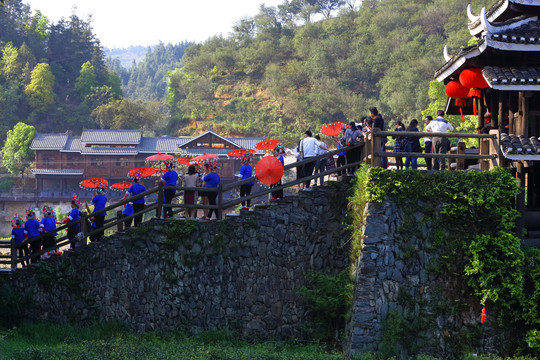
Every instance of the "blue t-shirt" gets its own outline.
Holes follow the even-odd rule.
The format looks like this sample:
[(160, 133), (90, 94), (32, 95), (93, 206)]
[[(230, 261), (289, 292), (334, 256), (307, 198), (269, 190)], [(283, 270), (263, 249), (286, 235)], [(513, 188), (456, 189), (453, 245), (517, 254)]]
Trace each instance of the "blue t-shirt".
[[(68, 222), (74, 222), (78, 220), (80, 216), (80, 213), (78, 208), (72, 208), (71, 213), (70, 211), (68, 218), (71, 220)], [(72, 225), (72, 227), (74, 226), (77, 231), (79, 228), (80, 223), (76, 223), (78, 224)]]
[(25, 240), (24, 231), (25, 231), (24, 228), (13, 228), (11, 237), (14, 239), (15, 239), (15, 243), (21, 243)]
[[(91, 200), (91, 204), (95, 205), (94, 206), (94, 212), (95, 212), (104, 208), (105, 208), (106, 202), (107, 202), (107, 198), (103, 195), (102, 194), (98, 194)], [(104, 212), (97, 215), (98, 216), (106, 216), (106, 212)]]
[(165, 182), (165, 186), (176, 186), (178, 183), (178, 174), (173, 170), (169, 170), (162, 176), (161, 180)]
[[(56, 229), (56, 222), (54, 218), (50, 216), (45, 216), (41, 221), (41, 225), (43, 228), (45, 233), (46, 232), (51, 231)], [(58, 235), (55, 231), (55, 233), (48, 234), (51, 236), (56, 236)]]
[(38, 221), (38, 220), (31, 218), (33, 219), (28, 219), (25, 223), (24, 227), (24, 231), (28, 236), (28, 238), (34, 237), (40, 235), (39, 231), (40, 225)]
[[(246, 179), (252, 177), (252, 168), (249, 164), (245, 164), (241, 166), (239, 173), (242, 176), (241, 179)], [(249, 183), (245, 184), (247, 185), (252, 185), (255, 183), (251, 182)]]
[(283, 156), (280, 155), (278, 158), (278, 159), (282, 164), (284, 167), (284, 161)]
[(211, 172), (209, 173), (203, 177), (203, 181), (205, 182), (205, 187), (216, 187), (218, 186), (220, 182), (220, 178), (219, 175), (213, 172)]
[[(127, 194), (130, 196), (134, 196), (142, 193), (146, 191), (146, 188), (142, 185), (138, 183), (134, 183), (134, 184), (130, 186), (131, 187), (127, 190)], [(146, 202), (145, 201), (144, 197), (141, 198), (134, 201), (132, 202), (134, 203), (139, 204), (143, 204)]]
[(134, 214), (134, 209), (133, 204), (128, 203), (125, 207), (122, 212), (123, 215), (129, 216)]

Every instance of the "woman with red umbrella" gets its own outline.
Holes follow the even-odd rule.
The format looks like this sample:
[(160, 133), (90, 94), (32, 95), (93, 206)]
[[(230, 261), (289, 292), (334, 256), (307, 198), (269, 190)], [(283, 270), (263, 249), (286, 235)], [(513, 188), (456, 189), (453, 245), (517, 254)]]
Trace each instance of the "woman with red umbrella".
[[(105, 208), (107, 201), (105, 194), (107, 190), (107, 186), (104, 183), (100, 182), (97, 187), (92, 200), (91, 199), (91, 204), (95, 206), (93, 212), (100, 210)], [(104, 236), (104, 230), (103, 230), (106, 214), (106, 212), (104, 212), (94, 216), (94, 222), (96, 226), (96, 230), (100, 230), (95, 235), (94, 239), (99, 240)]]
[[(282, 145), (281, 144), (274, 148), (273, 151), (273, 156), (278, 159), (283, 166), (284, 166), (284, 160), (282, 154), (284, 153), (284, 149)], [(271, 196), (272, 196), (270, 200), (279, 200), (283, 198), (283, 189), (275, 191), (271, 192)], [(271, 188), (274, 188), (278, 186), (282, 185), (281, 179), (280, 179), (274, 184), (270, 185)]]
[[(145, 185), (140, 184), (140, 178), (137, 173), (133, 178), (133, 183), (127, 191), (123, 198), (124, 200), (129, 196), (135, 196), (142, 193), (146, 191)], [(133, 201), (133, 210), (135, 214), (143, 210), (145, 206), (145, 200), (143, 196), (141, 198)], [(134, 217), (134, 226), (137, 227), (142, 221), (143, 214), (141, 214)]]
[[(167, 172), (160, 178), (164, 186), (177, 186), (179, 178), (177, 172), (173, 170), (174, 168), (174, 161), (168, 161), (164, 163), (166, 164)], [(172, 189), (164, 189), (164, 204), (171, 204), (172, 200), (176, 194), (176, 190)], [(165, 207), (164, 214), (165, 218), (169, 218), (173, 216), (173, 211), (172, 207)]]
[[(213, 188), (218, 187), (220, 182), (220, 178), (218, 174), (214, 172), (216, 166), (212, 163), (209, 162), (204, 164), (204, 174), (203, 179), (206, 188)], [(202, 196), (207, 198), (209, 205), (216, 205), (217, 192), (211, 191), (213, 192), (203, 192)], [(207, 216), (203, 216), (202, 220), (210, 220), (214, 212), (217, 218), (217, 209), (210, 209)]]

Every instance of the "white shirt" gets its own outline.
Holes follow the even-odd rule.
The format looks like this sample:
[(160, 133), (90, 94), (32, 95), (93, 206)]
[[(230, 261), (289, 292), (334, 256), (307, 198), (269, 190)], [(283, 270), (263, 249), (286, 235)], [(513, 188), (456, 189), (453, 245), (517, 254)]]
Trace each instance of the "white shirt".
[(300, 146), (300, 150), (303, 152), (303, 156), (304, 158), (309, 157), (315, 157), (316, 155), (316, 144), (317, 140), (313, 137), (305, 137), (301, 142)]
[(316, 150), (315, 152), (317, 156), (320, 155), (325, 154), (328, 150), (327, 151), (327, 146), (324, 142), (320, 141), (316, 141)]
[(450, 122), (441, 117), (438, 117), (434, 119), (427, 125), (425, 129), (426, 131), (437, 132), (441, 132), (443, 133), (449, 131), (453, 131), (454, 129)]

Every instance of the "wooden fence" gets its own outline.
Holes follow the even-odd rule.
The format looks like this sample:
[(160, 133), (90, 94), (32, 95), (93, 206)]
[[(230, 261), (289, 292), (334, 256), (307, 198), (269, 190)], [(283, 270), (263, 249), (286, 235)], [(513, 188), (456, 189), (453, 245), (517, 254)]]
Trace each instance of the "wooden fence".
[[(396, 157), (453, 158), (460, 160), (469, 159), (497, 162), (497, 155), (493, 155), (493, 149), (498, 149), (495, 143), (498, 137), (494, 134), (486, 135), (475, 134), (445, 133), (399, 132), (399, 136), (412, 136), (417, 137), (432, 136), (467, 138), (477, 138), (490, 143), (485, 145), (480, 155), (458, 154), (403, 153), (383, 152), (381, 145), (381, 138), (387, 136), (395, 136), (395, 132), (381, 131), (374, 131), (367, 139), (365, 143), (330, 151), (325, 154), (286, 165), (284, 171), (295, 169), (308, 163), (357, 148), (363, 148), (363, 155), (361, 161), (330, 169), (320, 173), (289, 181), (278, 186), (267, 189), (262, 189), (247, 196), (225, 200), (223, 194), (243, 185), (257, 180), (255, 176), (225, 185), (220, 184), (215, 188), (197, 188), (178, 186), (174, 187), (160, 185), (135, 196), (114, 203), (98, 211), (88, 214), (82, 211), (79, 220), (71, 223), (62, 225), (52, 232), (43, 233), (38, 237), (26, 240), (20, 245), (11, 240), (0, 240), (0, 248), (9, 249), (9, 255), (0, 255), (0, 265), (9, 265), (9, 270), (15, 270), (18, 264), (28, 260), (32, 257), (42, 255), (67, 245), (71, 247), (86, 246), (88, 237), (114, 227), (116, 231), (124, 231), (124, 221), (155, 211), (155, 218), (161, 218), (165, 207), (173, 208), (173, 212), (177, 213), (187, 209), (213, 209), (217, 211), (217, 219), (222, 219), (224, 211), (248, 200), (263, 196), (272, 192), (285, 189), (307, 181), (347, 170), (361, 165), (364, 161), (372, 166), (380, 166), (380, 157)], [(64, 236), (57, 238), (55, 246), (24, 257), (17, 257), (17, 249), (34, 241), (42, 241), (43, 237), (58, 231), (64, 230), (77, 223), (80, 227), (80, 233), (76, 239), (71, 240)], [(177, 193), (177, 197), (179, 191), (217, 192), (216, 205), (190, 204), (165, 204), (163, 193), (164, 189), (174, 189)], [(158, 194), (158, 201), (152, 204), (146, 205), (144, 209), (129, 216), (123, 216), (120, 209), (126, 204), (154, 193)], [(114, 210), (116, 216), (106, 221), (102, 229), (92, 229), (88, 227), (89, 219), (100, 214)]]

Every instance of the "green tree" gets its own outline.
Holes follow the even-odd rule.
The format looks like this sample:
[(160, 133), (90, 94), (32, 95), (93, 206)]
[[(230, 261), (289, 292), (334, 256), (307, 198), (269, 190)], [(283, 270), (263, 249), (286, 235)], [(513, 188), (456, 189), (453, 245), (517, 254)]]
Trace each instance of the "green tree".
[(6, 80), (11, 81), (17, 80), (20, 75), (21, 75), (22, 65), (19, 60), (19, 53), (17, 48), (10, 42), (5, 45), (2, 51), (2, 58), (0, 62), (1, 67), (0, 69), (2, 74)]
[(79, 77), (75, 80), (75, 89), (83, 100), (88, 95), (92, 93), (94, 87), (98, 85), (96, 74), (93, 65), (88, 61), (82, 64)]
[(25, 87), (25, 93), (28, 97), (28, 102), (33, 108), (39, 112), (45, 112), (49, 106), (55, 103), (53, 89), (55, 78), (48, 64), (46, 63), (39, 63), (32, 71), (30, 84)]
[(30, 163), (34, 161), (34, 152), (30, 150), (30, 146), (35, 134), (35, 129), (33, 126), (20, 122), (15, 125), (13, 129), (8, 131), (6, 141), (3, 149), (3, 165), (7, 168), (10, 173), (24, 175), (25, 170), (30, 167)]

